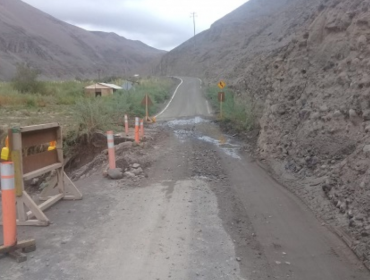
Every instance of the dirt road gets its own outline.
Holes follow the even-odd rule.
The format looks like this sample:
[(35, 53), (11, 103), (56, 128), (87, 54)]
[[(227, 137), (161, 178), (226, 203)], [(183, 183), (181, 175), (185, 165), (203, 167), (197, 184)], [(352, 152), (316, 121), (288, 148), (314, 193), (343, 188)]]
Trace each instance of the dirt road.
[(341, 241), (316, 219), (301, 201), (277, 183), (242, 151), (240, 143), (222, 134), (217, 126), (208, 118), (210, 111), (201, 93), (201, 85), (198, 79), (182, 78), (182, 82), (167, 109), (158, 116), (159, 123), (156, 128), (158, 135), (152, 145), (144, 150), (149, 164), (142, 164), (147, 178), (130, 180), (112, 181), (105, 179), (98, 173), (76, 182), (84, 194), (84, 201), (61, 202), (46, 213), (54, 223), (49, 228), (21, 228), (20, 238), (33, 237), (37, 239), (38, 250), (31, 254), (28, 262), (18, 265), (6, 258), (0, 259), (0, 279), (111, 279), (144, 280), (173, 279), (184, 280), (203, 279), (207, 280), (222, 279), (269, 279), (328, 280), (369, 279), (370, 275)]

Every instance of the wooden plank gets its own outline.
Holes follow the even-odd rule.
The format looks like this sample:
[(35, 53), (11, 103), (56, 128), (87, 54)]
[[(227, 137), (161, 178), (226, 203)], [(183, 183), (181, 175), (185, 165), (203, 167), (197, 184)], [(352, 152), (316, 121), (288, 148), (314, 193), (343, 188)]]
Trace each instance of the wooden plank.
[(42, 227), (48, 226), (50, 222), (41, 221), (37, 220), (29, 220), (22, 222), (21, 222), (17, 220), (17, 226), (44, 226)]
[(54, 150), (45, 152), (32, 155), (25, 157), (23, 157), (23, 172), (25, 173), (29, 173), (33, 171), (41, 169), (59, 162), (58, 159), (58, 154), (56, 149)]
[(15, 246), (2, 246), (4, 245), (0, 246), (0, 254), (5, 254), (10, 252), (16, 249)]
[(23, 192), (22, 201), (20, 202), (24, 203), (33, 214), (36, 218), (39, 221), (46, 224), (47, 226), (50, 222), (49, 220), (46, 216), (36, 204), (28, 194), (26, 191)]
[(11, 129), (9, 129), (9, 141), (12, 161), (14, 162), (15, 180), (16, 193), (17, 197), (21, 196), (24, 189), (24, 183), (22, 178), (23, 174), (22, 157), (22, 144), (21, 135), (19, 129), (15, 128)]
[(62, 173), (64, 174), (63, 178), (64, 186), (64, 192), (65, 196), (64, 199), (67, 200), (80, 200), (83, 198), (82, 194), (75, 185), (72, 181), (67, 175), (66, 173)]
[(49, 128), (41, 130), (32, 131), (26, 132), (22, 132), (22, 148), (24, 148), (36, 146), (48, 143), (52, 141), (56, 141), (57, 139), (59, 127), (51, 127), (53, 128)]
[(64, 165), (61, 163), (58, 163), (47, 166), (38, 170), (37, 170), (24, 174), (23, 177), (24, 180), (30, 180), (36, 177), (38, 177), (46, 173), (62, 167)]
[(34, 239), (30, 239), (28, 240), (18, 241), (17, 245), (15, 246), (10, 247), (0, 246), (0, 254), (5, 254), (10, 252), (14, 250), (27, 248), (28, 247), (35, 247), (36, 245), (36, 243)]
[(52, 197), (48, 200), (39, 205), (39, 207), (41, 210), (45, 210), (52, 206), (53, 205), (57, 202), (61, 200), (64, 196), (64, 194), (60, 194), (56, 195)]
[(16, 193), (17, 197), (22, 196), (23, 190), (23, 184), (22, 171), (22, 167), (21, 152), (17, 150), (13, 150), (11, 153), (11, 158), (14, 164), (15, 185)]
[(8, 133), (9, 147), (10, 151), (14, 150), (13, 139), (13, 134), (12, 129), (8, 129)]
[[(24, 205), (21, 201), (22, 200), (22, 196), (16, 198), (17, 204), (16, 206), (17, 210), (17, 216), (19, 221), (21, 222), (25, 222), (26, 220), (26, 211)], [(23, 193), (22, 194), (23, 196)]]
[(30, 239), (28, 240), (18, 241), (17, 245), (17, 249), (21, 249), (29, 247), (35, 247), (36, 245), (35, 239)]
[(55, 123), (51, 123), (36, 125), (21, 127), (20, 129), (22, 133), (31, 131), (47, 129), (51, 128), (55, 128), (59, 127), (59, 123), (53, 122)]
[(18, 263), (21, 263), (27, 261), (27, 256), (23, 253), (19, 251), (12, 251), (7, 254)]
[(21, 249), (23, 253), (27, 253), (34, 252), (36, 249), (36, 245), (31, 245), (33, 246), (29, 246)]
[[(39, 205), (38, 204), (38, 208), (42, 211), (50, 207), (63, 198), (64, 194), (59, 194), (52, 197), (46, 201)], [(32, 218), (36, 215), (33, 212), (29, 211), (28, 210), (27, 215), (28, 219)]]

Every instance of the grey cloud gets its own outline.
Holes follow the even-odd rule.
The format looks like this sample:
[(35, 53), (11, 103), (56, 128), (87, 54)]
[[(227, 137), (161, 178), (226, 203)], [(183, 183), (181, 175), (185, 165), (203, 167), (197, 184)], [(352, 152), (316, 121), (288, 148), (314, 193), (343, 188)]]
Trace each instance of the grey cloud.
[[(65, 0), (63, 3), (52, 1), (47, 2), (34, 0), (27, 1), (37, 7), (42, 6), (43, 10), (60, 19), (71, 23), (77, 25), (89, 26), (95, 30), (112, 31), (121, 34), (125, 34), (128, 39), (138, 39), (157, 48), (164, 49), (170, 49), (178, 45), (188, 39), (192, 34), (190, 19), (185, 16), (183, 22), (172, 22), (167, 19), (161, 18), (149, 10), (139, 10), (124, 4), (129, 4), (133, 0), (120, 1), (105, 1), (101, 0), (81, 1), (71, 1)], [(134, 0), (135, 3), (144, 1), (142, 0)]]

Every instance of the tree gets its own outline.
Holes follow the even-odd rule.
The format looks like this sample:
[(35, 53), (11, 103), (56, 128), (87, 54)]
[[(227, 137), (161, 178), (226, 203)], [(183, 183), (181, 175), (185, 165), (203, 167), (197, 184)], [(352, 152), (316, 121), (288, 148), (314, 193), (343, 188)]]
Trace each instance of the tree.
[(39, 72), (31, 68), (26, 64), (17, 64), (17, 71), (15, 76), (12, 81), (13, 87), (17, 90), (23, 93), (27, 92), (36, 93), (41, 93), (43, 90), (43, 86), (42, 82), (38, 81), (37, 80), (37, 79)]

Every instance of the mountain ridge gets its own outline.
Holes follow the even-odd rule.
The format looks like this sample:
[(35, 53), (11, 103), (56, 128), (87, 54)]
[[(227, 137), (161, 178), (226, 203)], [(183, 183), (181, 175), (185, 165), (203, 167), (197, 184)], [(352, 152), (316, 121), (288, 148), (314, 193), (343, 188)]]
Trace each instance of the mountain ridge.
[(17, 63), (26, 63), (40, 71), (42, 78), (49, 79), (96, 78), (99, 72), (106, 76), (112, 76), (133, 74), (140, 70), (141, 74), (147, 74), (144, 64), (149, 63), (165, 53), (165, 52), (146, 45), (141, 41), (127, 39), (116, 34), (106, 33), (99, 31), (88, 31), (55, 18), (19, 0), (0, 0), (0, 79), (10, 79), (14, 75)]

